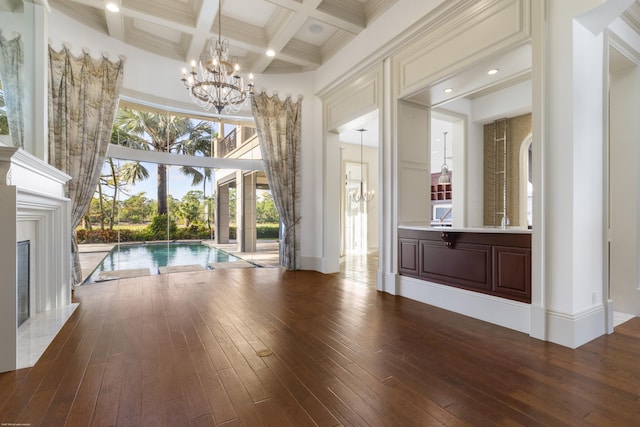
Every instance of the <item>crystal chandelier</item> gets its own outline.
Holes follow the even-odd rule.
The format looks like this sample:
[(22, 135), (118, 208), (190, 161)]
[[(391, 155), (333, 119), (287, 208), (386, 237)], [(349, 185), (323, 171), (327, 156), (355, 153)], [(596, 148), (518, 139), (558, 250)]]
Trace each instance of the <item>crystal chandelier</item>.
[(209, 38), (205, 50), (197, 65), (195, 59), (191, 63), (191, 71), (187, 72), (186, 67), (182, 71), (182, 80), (193, 101), (207, 111), (213, 106), (219, 114), (223, 113), (234, 113), (240, 110), (248, 95), (253, 94), (253, 74), (249, 75), (246, 87), (243, 78), (239, 73), (240, 68), (236, 57), (233, 65), (229, 59), (229, 41), (221, 37), (221, 1), (218, 1), (218, 20), (219, 32), (217, 41), (214, 37)]
[(362, 128), (357, 130), (360, 134), (360, 170), (361, 178), (359, 187), (359, 191), (354, 189), (349, 194), (351, 200), (357, 203), (361, 201), (366, 202), (370, 202), (374, 197), (374, 191), (372, 190), (364, 192), (364, 183), (363, 174), (364, 170), (363, 163), (363, 133), (367, 129)]

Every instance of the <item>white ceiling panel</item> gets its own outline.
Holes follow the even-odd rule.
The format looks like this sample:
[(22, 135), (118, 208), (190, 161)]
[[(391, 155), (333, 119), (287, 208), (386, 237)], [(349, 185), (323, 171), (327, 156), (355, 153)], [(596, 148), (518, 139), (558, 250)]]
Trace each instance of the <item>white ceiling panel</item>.
[[(348, 40), (363, 29), (398, 0), (222, 0), (222, 37), (230, 41), (230, 54), (239, 57), (240, 62), (255, 73), (281, 73), (311, 71), (319, 66), (337, 51), (335, 40)], [(199, 55), (208, 37), (218, 36), (218, 10), (219, 0), (122, 0), (119, 15), (106, 11), (104, 0), (49, 0), (51, 7), (110, 36), (150, 52), (187, 62)], [(269, 58), (264, 55), (268, 46), (276, 51), (275, 57)], [(0, 0), (0, 5), (10, 7), (12, 0)], [(367, 16), (367, 10), (376, 10), (374, 17)]]

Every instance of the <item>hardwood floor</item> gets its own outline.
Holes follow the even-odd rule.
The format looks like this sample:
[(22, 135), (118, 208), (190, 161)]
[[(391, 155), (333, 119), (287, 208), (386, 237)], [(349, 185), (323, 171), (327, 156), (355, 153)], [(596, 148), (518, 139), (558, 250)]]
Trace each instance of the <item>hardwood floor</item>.
[(34, 368), (0, 374), (0, 424), (17, 423), (33, 426), (241, 426), (329, 426), (342, 425), (403, 426), (566, 425), (633, 426), (640, 420), (640, 319), (636, 318), (618, 327), (614, 335), (604, 336), (575, 351), (532, 339), (525, 335), (399, 297), (376, 292), (371, 285), (313, 272), (286, 272), (280, 269), (243, 269), (162, 275), (83, 286), (74, 291), (79, 307)]

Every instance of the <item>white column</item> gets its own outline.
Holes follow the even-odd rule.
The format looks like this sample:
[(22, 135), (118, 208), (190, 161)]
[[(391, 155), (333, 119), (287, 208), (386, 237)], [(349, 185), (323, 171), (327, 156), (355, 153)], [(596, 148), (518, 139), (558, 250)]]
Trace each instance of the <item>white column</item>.
[(379, 268), (377, 272), (377, 289), (394, 295), (397, 294), (396, 284), (397, 280), (397, 198), (397, 183), (395, 171), (396, 161), (396, 142), (393, 131), (396, 118), (393, 107), (397, 104), (392, 100), (394, 95), (393, 88), (391, 58), (385, 58), (383, 65), (383, 89), (384, 93), (382, 107), (379, 112), (380, 135), (378, 155), (379, 163), (378, 174), (379, 184), (378, 205), (379, 239), (378, 243), (379, 249)]
[(48, 30), (48, 7), (38, 2), (24, 1), (24, 7), (25, 25), (27, 29), (23, 34), (24, 38), (24, 88), (25, 92), (24, 101), (24, 150), (48, 163)]
[(547, 340), (546, 299), (546, 266), (545, 255), (546, 241), (545, 237), (546, 223), (546, 202), (543, 196), (547, 181), (544, 172), (543, 166), (548, 138), (546, 132), (547, 121), (545, 117), (546, 100), (548, 95), (545, 84), (546, 58), (546, 16), (545, 3), (535, 1), (532, 5), (532, 138), (533, 142), (532, 159), (533, 208), (532, 217), (533, 224), (532, 233), (532, 275), (531, 280), (532, 296), (530, 308), (530, 328), (529, 332), (532, 337), (543, 340)]
[(322, 268), (321, 272), (326, 274), (338, 272), (340, 268), (340, 257), (339, 244), (336, 245), (340, 238), (340, 192), (343, 181), (341, 172), (339, 134), (335, 133), (329, 132), (325, 135), (326, 140), (325, 144), (324, 163), (324, 203), (322, 216), (323, 220), (324, 235)]
[(215, 216), (215, 242), (218, 244), (224, 244), (229, 243), (229, 188), (228, 184), (224, 185), (220, 185), (216, 182), (216, 193)]
[[(602, 295), (605, 257), (603, 252), (604, 214), (603, 171), (605, 103), (604, 80), (604, 48), (603, 27), (598, 31), (589, 19), (590, 31), (580, 21), (581, 16), (604, 2), (596, 0), (569, 0), (560, 2), (547, 2), (546, 65), (544, 96), (547, 102), (542, 127), (547, 131), (543, 140), (543, 172), (545, 181), (542, 191), (546, 208), (543, 213), (544, 235), (543, 263), (546, 267), (543, 293), (546, 305), (547, 339), (569, 347), (577, 347), (605, 333), (605, 314)], [(603, 6), (621, 5), (620, 1), (614, 0)]]
[(236, 216), (238, 249), (242, 252), (256, 252), (256, 246), (256, 172), (246, 174), (241, 171), (237, 171), (237, 189)]

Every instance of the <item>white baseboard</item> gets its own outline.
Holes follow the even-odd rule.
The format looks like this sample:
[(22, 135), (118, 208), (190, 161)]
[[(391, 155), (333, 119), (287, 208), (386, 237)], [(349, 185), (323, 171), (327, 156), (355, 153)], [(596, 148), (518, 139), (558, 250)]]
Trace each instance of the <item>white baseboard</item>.
[(539, 305), (532, 304), (530, 307), (531, 312), (530, 331), (530, 336), (542, 340), (547, 340), (547, 313), (545, 308)]
[(306, 257), (302, 256), (301, 259), (301, 270), (308, 270), (317, 271), (323, 273), (328, 273), (324, 271), (324, 260), (319, 257)]
[(530, 305), (528, 304), (492, 296), (426, 281), (410, 278), (400, 275), (396, 294), (421, 302), (461, 314), (529, 334), (530, 330)]
[(397, 281), (399, 276), (397, 274), (385, 272), (381, 270), (377, 270), (377, 290), (379, 291), (386, 292), (392, 295), (397, 295)]
[(599, 304), (577, 313), (571, 314), (547, 310), (547, 315), (548, 331), (547, 340), (574, 349), (606, 333), (605, 310), (603, 304)]

